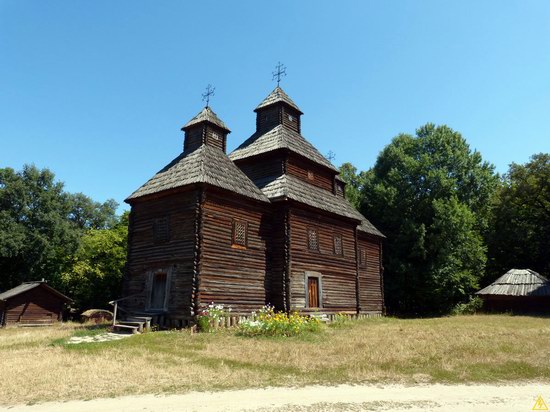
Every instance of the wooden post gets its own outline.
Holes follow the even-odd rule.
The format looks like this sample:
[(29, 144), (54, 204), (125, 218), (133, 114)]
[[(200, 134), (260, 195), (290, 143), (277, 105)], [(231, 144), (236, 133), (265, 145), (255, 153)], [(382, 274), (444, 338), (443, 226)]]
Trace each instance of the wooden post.
[(114, 303), (113, 320), (113, 326), (117, 325), (116, 324), (117, 311), (118, 307), (118, 303), (116, 300)]

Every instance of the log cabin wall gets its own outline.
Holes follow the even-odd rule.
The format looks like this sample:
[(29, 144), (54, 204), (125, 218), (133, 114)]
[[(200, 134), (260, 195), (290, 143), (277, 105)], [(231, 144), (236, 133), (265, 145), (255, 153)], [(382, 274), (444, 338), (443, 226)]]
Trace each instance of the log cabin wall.
[(192, 314), (192, 289), (195, 237), (195, 213), (198, 201), (199, 190), (192, 190), (154, 199), (139, 201), (132, 205), (129, 233), (128, 263), (124, 287), (124, 296), (134, 296), (120, 303), (123, 307), (137, 312), (146, 310), (149, 305), (152, 277), (156, 273), (169, 273), (167, 289), (168, 296), (166, 310), (173, 318), (188, 319)]
[[(206, 197), (202, 212), (202, 230), (201, 267), (199, 279), (199, 287), (200, 305), (204, 306), (212, 302), (230, 307), (233, 313), (240, 314), (247, 314), (262, 307), (266, 301), (266, 255), (267, 251), (266, 238), (271, 232), (271, 223), (265, 209), (270, 205), (262, 206), (240, 197), (230, 196), (207, 188)], [(246, 225), (246, 246), (236, 243), (233, 232), (235, 223)]]
[(5, 302), (4, 317), (4, 321), (6, 325), (17, 323), (29, 323), (34, 324), (51, 323), (62, 320), (62, 316), (64, 301), (58, 297), (46, 291), (40, 287), (36, 287), (24, 293), (12, 297)]
[(234, 162), (243, 172), (247, 177), (253, 181), (255, 181), (270, 177), (277, 177), (284, 173), (286, 155), (280, 151), (278, 154), (270, 153), (264, 156), (259, 156), (252, 159), (245, 159)]
[(301, 117), (299, 112), (292, 108), (285, 105), (282, 105), (281, 116), (282, 117), (281, 122), (285, 127), (299, 133), (301, 132)]
[(266, 285), (266, 303), (273, 305), (277, 311), (284, 311), (286, 307), (285, 299), (286, 281), (287, 255), (288, 251), (286, 247), (285, 236), (285, 231), (287, 208), (274, 206), (274, 211), (272, 215), (271, 224), (272, 230), (268, 239), (267, 250)]
[[(292, 208), (290, 222), (291, 228), (291, 252), (290, 295), (291, 309), (304, 312), (313, 311), (321, 311), (325, 313), (335, 313), (342, 312), (357, 313), (357, 303), (356, 282), (357, 272), (355, 250), (355, 224), (331, 218), (308, 211)], [(306, 295), (307, 291), (306, 278), (306, 272), (315, 272), (319, 274), (320, 301), (321, 309), (306, 308)], [(318, 230), (319, 251), (310, 250), (308, 246), (308, 232), (310, 228)], [(342, 255), (336, 255), (334, 248), (334, 235), (342, 237)]]
[(288, 158), (287, 165), (287, 173), (313, 185), (333, 193), (334, 176), (335, 172), (332, 172), (314, 163), (299, 157), (291, 153)]
[(205, 144), (212, 146), (217, 147), (225, 153), (226, 149), (226, 132), (220, 128), (207, 124), (205, 132)]
[(257, 112), (256, 123), (256, 128), (257, 132), (263, 133), (268, 131), (272, 129), (281, 123), (281, 108), (278, 104), (270, 107), (264, 108)]
[(204, 138), (204, 132), (205, 134), (204, 126), (196, 127), (186, 131), (184, 139), (184, 152), (190, 152), (195, 150), (201, 146), (203, 142)]
[(359, 304), (361, 313), (382, 313), (384, 305), (383, 294), (383, 286), (381, 272), (381, 241), (377, 238), (359, 232), (358, 241), (358, 257), (359, 279)]

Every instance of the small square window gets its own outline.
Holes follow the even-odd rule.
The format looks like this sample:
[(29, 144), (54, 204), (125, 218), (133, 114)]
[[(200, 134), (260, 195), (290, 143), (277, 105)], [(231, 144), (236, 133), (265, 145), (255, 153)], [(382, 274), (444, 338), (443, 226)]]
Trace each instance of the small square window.
[(313, 228), (309, 228), (308, 231), (308, 248), (311, 250), (319, 250), (319, 242), (318, 233), (317, 229)]
[(232, 241), (233, 245), (245, 247), (247, 246), (247, 236), (248, 226), (247, 222), (239, 221), (235, 220), (233, 223), (233, 228)]
[(153, 230), (154, 243), (164, 243), (169, 241), (170, 234), (169, 225), (169, 221), (168, 217), (163, 217), (161, 218), (154, 219)]
[(308, 170), (307, 173), (308, 180), (314, 180), (314, 173), (310, 170)]
[(334, 254), (337, 255), (343, 255), (343, 249), (342, 240), (342, 236), (338, 235), (334, 235), (333, 240)]
[(220, 137), (218, 133), (216, 132), (212, 132), (211, 134), (213, 139), (218, 140), (220, 139)]
[(293, 122), (297, 119), (295, 117), (289, 114), (288, 116), (288, 120), (291, 122)]

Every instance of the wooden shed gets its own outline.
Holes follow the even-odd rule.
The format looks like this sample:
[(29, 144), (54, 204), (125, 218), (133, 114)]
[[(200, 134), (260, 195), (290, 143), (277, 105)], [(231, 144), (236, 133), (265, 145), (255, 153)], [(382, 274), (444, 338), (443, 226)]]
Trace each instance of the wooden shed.
[(34, 282), (26, 282), (12, 289), (0, 294), (0, 326), (16, 324), (50, 324), (61, 320), (64, 306), (72, 300), (48, 285), (45, 281), (38, 281)]
[(476, 293), (484, 302), (484, 308), (489, 311), (505, 312), (509, 311), (519, 313), (537, 313), (550, 312), (550, 283), (547, 278), (529, 269), (512, 269), (488, 286)]

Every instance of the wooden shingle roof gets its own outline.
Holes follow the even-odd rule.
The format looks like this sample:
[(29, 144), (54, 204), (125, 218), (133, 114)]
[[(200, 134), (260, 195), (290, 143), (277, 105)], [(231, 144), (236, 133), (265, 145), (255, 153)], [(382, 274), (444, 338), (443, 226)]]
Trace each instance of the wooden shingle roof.
[(298, 107), (292, 100), (283, 90), (283, 89), (278, 86), (253, 110), (256, 112), (261, 109), (267, 107), (276, 103), (281, 102), (285, 103), (296, 110), (302, 114), (301, 110)]
[(493, 283), (477, 292), (478, 295), (496, 295), (519, 296), (550, 296), (550, 282), (543, 276), (529, 269), (511, 269)]
[(55, 295), (61, 299), (67, 302), (71, 302), (72, 300), (58, 291), (48, 285), (43, 281), (37, 281), (33, 282), (25, 282), (18, 286), (0, 294), (0, 300), (4, 301), (29, 291), (38, 287), (42, 287), (47, 291)]
[(272, 201), (284, 200), (288, 199), (322, 210), (341, 216), (362, 221), (358, 229), (377, 236), (384, 236), (374, 226), (345, 199), (308, 183), (294, 176), (285, 174), (276, 178), (264, 179), (256, 181), (256, 183), (267, 197)]
[(203, 109), (199, 113), (183, 126), (181, 130), (185, 130), (194, 125), (203, 122), (209, 122), (229, 132), (230, 131), (224, 123), (212, 110), (209, 106), (208, 106)]
[(337, 170), (315, 147), (300, 134), (281, 125), (279, 125), (269, 131), (264, 133), (255, 133), (238, 147), (229, 155), (230, 159), (234, 161), (281, 149), (287, 149), (309, 159), (314, 162), (337, 172)]
[(269, 201), (261, 191), (227, 156), (221, 149), (207, 145), (203, 145), (192, 152), (185, 152), (180, 155), (156, 174), (148, 181), (128, 197), (125, 201), (129, 202), (140, 197), (192, 184), (203, 183), (218, 187), (253, 199), (265, 202)]
[(366, 219), (364, 219), (358, 227), (357, 226), (358, 231), (369, 234), (385, 238), (385, 234), (384, 236), (371, 222)]

